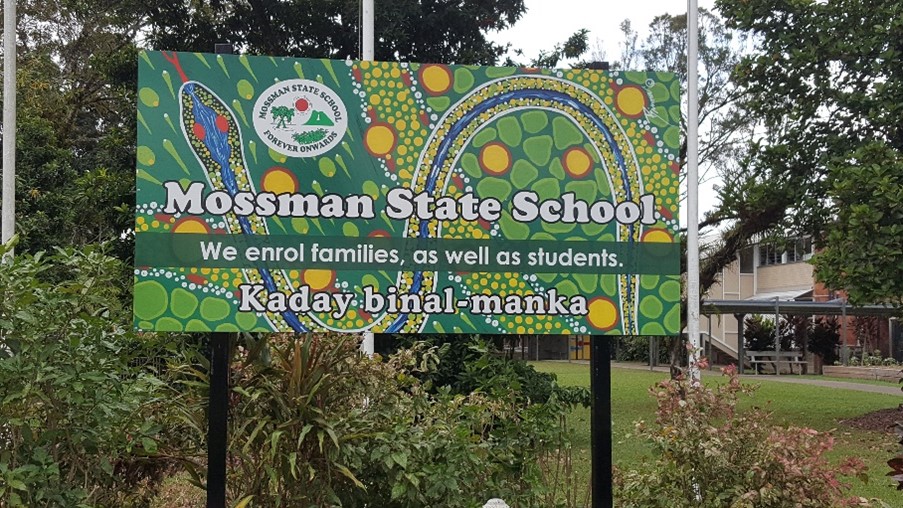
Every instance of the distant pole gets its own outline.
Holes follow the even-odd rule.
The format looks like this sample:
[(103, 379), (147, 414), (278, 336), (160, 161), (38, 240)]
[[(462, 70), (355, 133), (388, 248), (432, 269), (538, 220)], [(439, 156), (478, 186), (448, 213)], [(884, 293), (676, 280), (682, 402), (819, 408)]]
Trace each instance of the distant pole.
[[(362, 0), (362, 14), (361, 25), (362, 39), (361, 60), (372, 61), (375, 59), (375, 49), (374, 6), (374, 0)], [(364, 331), (360, 349), (363, 353), (372, 356), (375, 352), (375, 346), (374, 333), (370, 331)]]
[(846, 296), (844, 296), (842, 300), (842, 328), (841, 333), (842, 337), (841, 342), (841, 360), (843, 366), (847, 366), (850, 358), (849, 346), (847, 340), (847, 325), (846, 302)]
[[(6, 244), (13, 237), (15, 230), (15, 156), (16, 134), (16, 0), (4, 0), (4, 68), (3, 105), (3, 135), (2, 148), (3, 152), (2, 201), (2, 243)], [(4, 261), (13, 258), (12, 248), (5, 256)]]
[(691, 381), (698, 382), (701, 376), (698, 366), (698, 352), (700, 348), (700, 315), (699, 302), (700, 298), (699, 277), (698, 188), (698, 19), (697, 0), (688, 0), (687, 24), (688, 32), (688, 104), (687, 161), (687, 261), (687, 317), (689, 341), (693, 348), (689, 358), (689, 372)]

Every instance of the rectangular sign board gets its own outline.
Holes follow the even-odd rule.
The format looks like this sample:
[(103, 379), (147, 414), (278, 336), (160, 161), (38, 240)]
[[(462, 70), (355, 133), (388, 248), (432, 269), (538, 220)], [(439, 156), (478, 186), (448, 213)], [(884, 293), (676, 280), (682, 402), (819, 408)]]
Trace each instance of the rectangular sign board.
[(480, 333), (676, 335), (680, 327), (680, 297), (678, 215), (679, 84), (673, 74), (300, 59), (190, 53), (143, 52), (139, 64), (134, 327), (145, 331), (361, 331), (409, 333)]

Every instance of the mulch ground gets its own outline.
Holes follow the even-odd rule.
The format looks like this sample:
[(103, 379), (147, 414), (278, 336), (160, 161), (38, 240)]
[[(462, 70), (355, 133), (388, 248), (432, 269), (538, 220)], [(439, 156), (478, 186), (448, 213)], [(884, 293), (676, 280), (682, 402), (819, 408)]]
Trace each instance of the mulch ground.
[(892, 433), (897, 422), (903, 423), (903, 404), (901, 407), (888, 409), (884, 409), (865, 414), (854, 418), (843, 420), (840, 423), (862, 430)]

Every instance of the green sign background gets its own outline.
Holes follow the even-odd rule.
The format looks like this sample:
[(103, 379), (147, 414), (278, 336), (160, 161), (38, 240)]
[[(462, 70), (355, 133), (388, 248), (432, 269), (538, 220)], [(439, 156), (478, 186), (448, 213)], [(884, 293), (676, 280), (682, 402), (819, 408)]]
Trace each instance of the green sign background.
[(503, 333), (673, 335), (679, 333), (678, 164), (679, 85), (673, 74), (339, 61), (183, 53), (145, 52), (139, 62), (135, 301), (135, 328), (162, 331), (287, 331), (330, 330), (417, 333)]

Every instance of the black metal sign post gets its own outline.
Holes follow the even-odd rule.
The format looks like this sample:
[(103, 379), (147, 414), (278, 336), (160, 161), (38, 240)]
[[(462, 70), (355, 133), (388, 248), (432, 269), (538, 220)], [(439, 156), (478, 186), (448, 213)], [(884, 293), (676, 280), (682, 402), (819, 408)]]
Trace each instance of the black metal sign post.
[(612, 461), (611, 381), (611, 371), (608, 337), (596, 335), (591, 338), (591, 356), (590, 354), (592, 403), (591, 424), (592, 503), (593, 508), (613, 508)]
[(212, 333), (211, 338), (210, 386), (209, 393), (207, 447), (207, 508), (226, 508), (226, 471), (227, 449), (227, 424), (229, 400), (228, 396), (229, 388), (229, 354), (231, 333)]
[[(233, 333), (211, 333), (211, 344), (209, 401), (208, 405), (207, 464), (207, 508), (226, 508), (226, 469), (229, 396), (230, 343)], [(231, 44), (215, 44), (215, 54), (232, 53), (233, 49)]]

